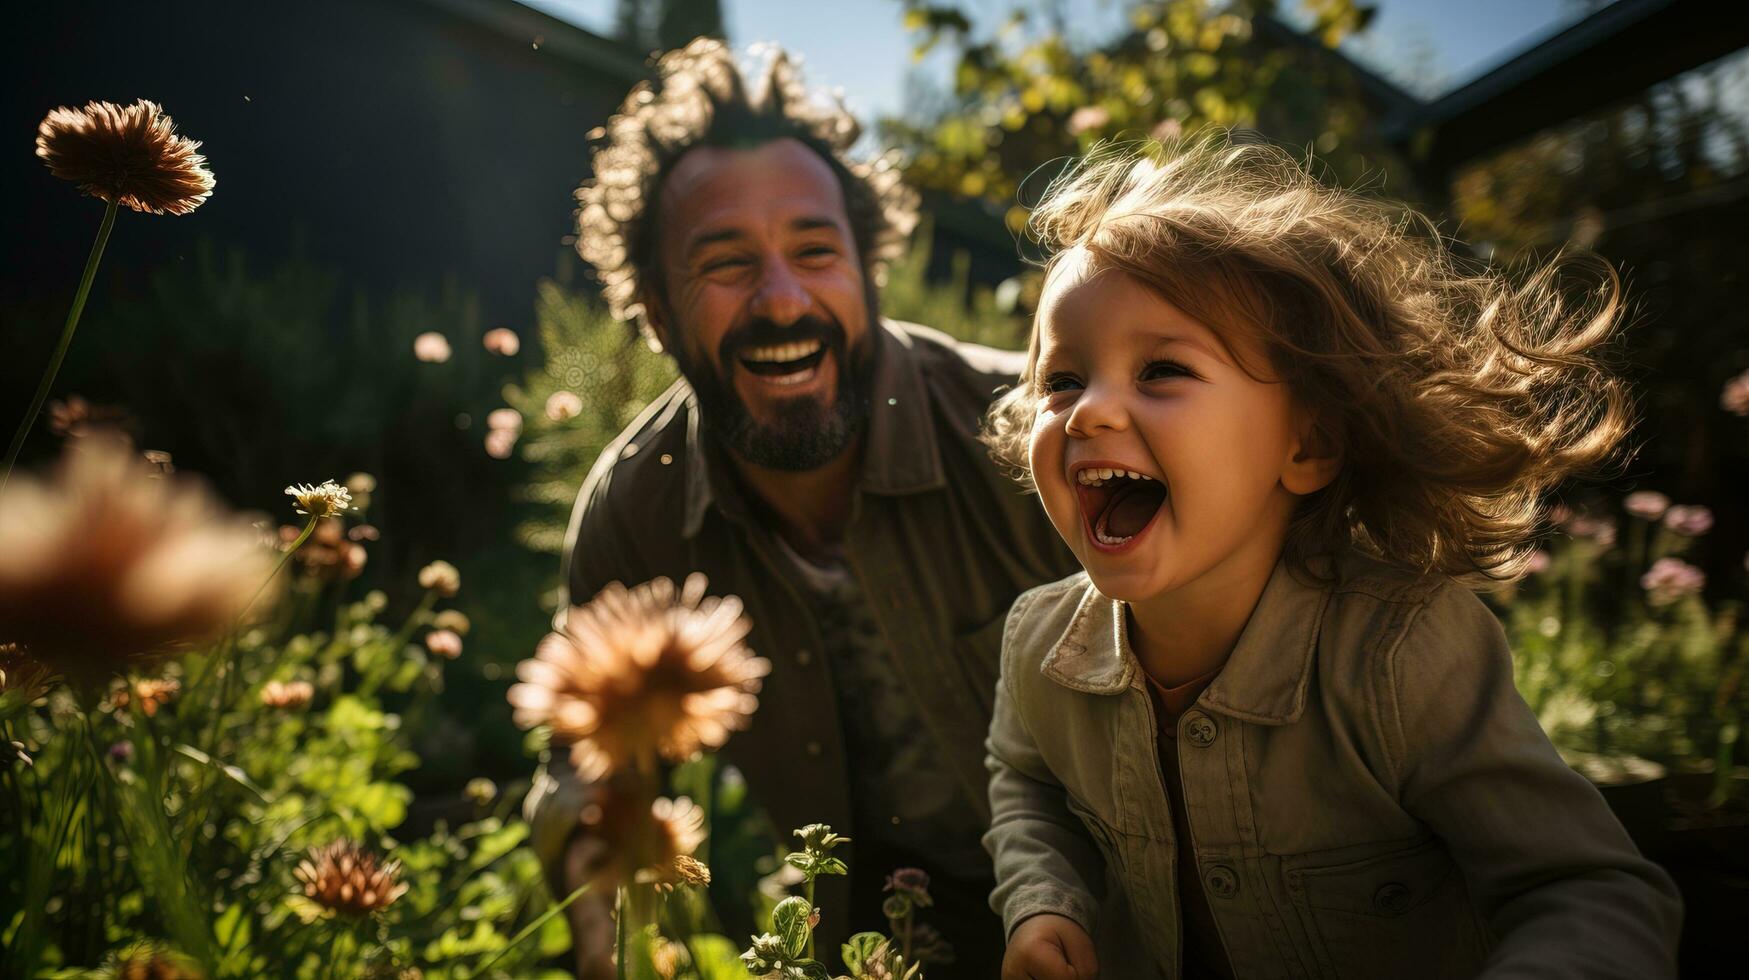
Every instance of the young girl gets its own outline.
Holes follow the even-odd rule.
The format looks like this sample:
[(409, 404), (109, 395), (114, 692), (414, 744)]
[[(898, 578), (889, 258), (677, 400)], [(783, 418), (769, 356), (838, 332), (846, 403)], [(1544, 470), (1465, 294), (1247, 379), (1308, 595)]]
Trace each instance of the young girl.
[(1086, 572), (1020, 596), (1008, 617), (989, 755), (996, 907), (1009, 933), (1004, 977), (1655, 977), (1672, 975), (1681, 904), (1668, 876), (1640, 856), (1597, 792), (1562, 762), (1517, 691), (1501, 625), (1465, 584), (1522, 575), (1544, 495), (1565, 477), (1608, 461), (1629, 427), (1627, 396), (1589, 353), (1614, 335), (1622, 314), (1616, 277), (1579, 309), (1565, 303), (1552, 267), (1517, 288), (1453, 255), (1437, 238), (1413, 238), (1394, 209), (1317, 183), (1282, 150), (1213, 138), (1159, 154), (1121, 153), (1085, 162), (1052, 186), (1031, 220), (1050, 253), (1025, 376), (992, 410), (987, 435), (998, 457), (1022, 470)]

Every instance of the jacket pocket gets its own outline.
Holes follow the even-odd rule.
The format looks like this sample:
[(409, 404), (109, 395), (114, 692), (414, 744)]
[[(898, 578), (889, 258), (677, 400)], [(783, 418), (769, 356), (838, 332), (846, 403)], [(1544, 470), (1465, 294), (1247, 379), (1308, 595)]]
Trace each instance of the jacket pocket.
[(1314, 944), (1325, 975), (1342, 978), (1473, 977), (1480, 971), (1489, 944), (1460, 873), (1443, 843), (1433, 839), (1375, 854), (1357, 856), (1354, 847), (1284, 858), (1286, 883)]

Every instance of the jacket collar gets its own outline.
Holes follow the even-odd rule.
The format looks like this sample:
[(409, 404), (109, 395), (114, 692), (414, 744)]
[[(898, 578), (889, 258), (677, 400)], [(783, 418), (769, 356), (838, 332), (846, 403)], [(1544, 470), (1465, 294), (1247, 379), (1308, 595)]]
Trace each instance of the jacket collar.
[[(946, 483), (917, 342), (898, 322), (881, 320), (871, 387), (872, 398), (859, 489), (882, 495), (902, 495), (943, 488)], [(747, 512), (725, 453), (702, 432), (696, 396), (688, 390), (685, 454), (686, 490), (683, 536), (695, 538), (713, 504), (735, 519), (745, 519)]]
[[(1202, 707), (1244, 720), (1262, 724), (1290, 724), (1303, 712), (1320, 630), (1331, 588), (1302, 578), (1281, 558), (1276, 565), (1226, 665), (1198, 700)], [(1129, 645), (1123, 602), (1103, 597), (1083, 575), (1085, 591), (1063, 635), (1046, 655), (1040, 669), (1049, 678), (1076, 691), (1108, 695), (1143, 686), (1140, 665)], [(1313, 570), (1323, 576), (1331, 570), (1327, 563), (1313, 562)]]

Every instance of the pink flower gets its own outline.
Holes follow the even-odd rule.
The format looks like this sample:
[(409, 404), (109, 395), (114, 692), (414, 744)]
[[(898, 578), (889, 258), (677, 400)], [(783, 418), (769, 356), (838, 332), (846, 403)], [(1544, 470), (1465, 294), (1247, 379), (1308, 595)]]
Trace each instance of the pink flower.
[(1720, 405), (1724, 410), (1739, 416), (1749, 416), (1749, 370), (1727, 381), (1721, 392)]
[(1664, 525), (1675, 533), (1687, 537), (1696, 537), (1706, 534), (1712, 527), (1715, 521), (1712, 512), (1703, 505), (1677, 505), (1669, 508), (1664, 517)]
[(581, 398), (573, 392), (561, 389), (550, 396), (545, 405), (545, 415), (554, 422), (562, 422), (577, 416), (582, 412), (583, 406)]
[(457, 659), (462, 654), (462, 639), (456, 632), (446, 629), (437, 629), (427, 634), (425, 638), (425, 644), (433, 655), (451, 660)]
[(1705, 586), (1706, 576), (1699, 568), (1675, 558), (1666, 557), (1657, 560), (1641, 578), (1641, 585), (1647, 591), (1649, 601), (1656, 606), (1668, 606), (1686, 596), (1698, 594)]
[(1547, 571), (1551, 564), (1551, 557), (1547, 551), (1539, 549), (1531, 554), (1526, 566), (1527, 574), (1540, 574)]
[(496, 328), (487, 332), (482, 338), (483, 346), (491, 353), (507, 357), (514, 356), (520, 351), (520, 340), (518, 335), (507, 328)]
[(1612, 547), (1616, 540), (1617, 528), (1613, 521), (1580, 514), (1568, 520), (1565, 525), (1566, 530), (1572, 537), (1590, 540), (1604, 548)]
[(1671, 505), (1670, 499), (1663, 494), (1653, 491), (1637, 491), (1628, 495), (1624, 500), (1624, 509), (1632, 516), (1649, 521), (1656, 521), (1665, 514)]
[(488, 415), (486, 421), (489, 430), (506, 430), (516, 433), (520, 433), (523, 426), (523, 417), (516, 409), (506, 407), (493, 410)]
[(418, 360), (429, 363), (444, 363), (450, 359), (452, 352), (449, 342), (443, 334), (433, 331), (420, 334), (414, 339), (414, 353)]
[(1067, 118), (1066, 129), (1072, 135), (1079, 135), (1086, 132), (1102, 129), (1110, 123), (1110, 112), (1101, 105), (1079, 107)]
[(495, 428), (488, 432), (485, 438), (485, 449), (489, 456), (496, 459), (509, 459), (519, 436), (518, 430)]

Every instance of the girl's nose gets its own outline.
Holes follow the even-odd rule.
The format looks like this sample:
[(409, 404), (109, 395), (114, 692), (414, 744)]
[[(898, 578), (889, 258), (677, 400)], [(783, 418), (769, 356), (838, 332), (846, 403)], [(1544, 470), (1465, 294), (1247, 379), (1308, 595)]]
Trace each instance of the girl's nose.
[(808, 312), (812, 303), (807, 292), (798, 278), (784, 261), (771, 261), (766, 263), (750, 307), (751, 313), (781, 326), (792, 324)]
[(1109, 386), (1095, 383), (1085, 388), (1074, 404), (1065, 423), (1065, 430), (1069, 436), (1080, 438), (1089, 438), (1101, 432), (1121, 431), (1127, 427), (1128, 417), (1121, 400)]

